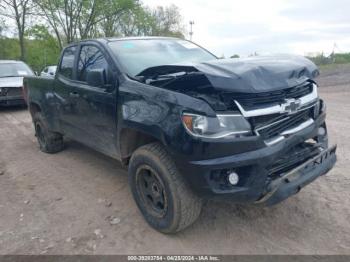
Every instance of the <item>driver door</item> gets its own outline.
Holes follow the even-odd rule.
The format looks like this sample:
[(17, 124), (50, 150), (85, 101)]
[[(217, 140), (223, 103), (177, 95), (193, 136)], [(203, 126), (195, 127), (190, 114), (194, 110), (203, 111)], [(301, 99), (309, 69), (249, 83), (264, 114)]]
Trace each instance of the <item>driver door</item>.
[[(71, 138), (108, 155), (113, 156), (117, 156), (116, 143), (115, 134), (116, 136), (117, 108), (117, 79), (110, 66), (113, 62), (110, 61), (107, 55), (95, 44), (84, 43), (83, 45), (69, 47), (65, 49), (60, 67), (58, 71), (55, 83), (55, 93), (57, 100), (60, 123), (61, 128), (64, 134)], [(99, 70), (103, 72), (104, 80), (100, 85), (93, 85), (86, 80), (90, 70)]]
[[(110, 67), (107, 56), (97, 45), (91, 44), (84, 44), (80, 46), (77, 64), (77, 70), (76, 81), (74, 87), (74, 92), (76, 103), (76, 124), (84, 135), (80, 138), (84, 140), (83, 142), (89, 146), (109, 155), (116, 156), (117, 152), (116, 147), (116, 140), (117, 104), (117, 91), (116, 80)], [(93, 70), (103, 72), (103, 84), (88, 83), (88, 73)]]

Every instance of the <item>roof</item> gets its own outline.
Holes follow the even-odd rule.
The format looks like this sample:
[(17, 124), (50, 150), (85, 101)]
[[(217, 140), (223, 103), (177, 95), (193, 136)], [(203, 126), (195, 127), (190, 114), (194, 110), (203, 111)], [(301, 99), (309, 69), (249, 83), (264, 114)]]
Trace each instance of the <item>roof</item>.
[(159, 39), (177, 39), (179, 38), (171, 37), (155, 36), (144, 36), (140, 37), (128, 37), (112, 38), (103, 38), (108, 41), (112, 41), (129, 40), (142, 40)]
[(110, 42), (128, 40), (146, 40), (159, 39), (178, 40), (182, 40), (182, 39), (174, 37), (155, 36), (138, 36), (136, 37), (120, 37), (104, 38), (100, 38), (86, 39), (71, 43), (64, 47), (65, 48), (78, 45), (79, 43), (90, 42), (99, 42), (103, 44), (106, 44)]
[(82, 40), (79, 42), (90, 41), (95, 41), (104, 42), (104, 43), (116, 41), (131, 40), (143, 40), (160, 39), (170, 39), (175, 40), (180, 38), (171, 37), (155, 36), (141, 36), (143, 37), (138, 36), (136, 37), (120, 37), (104, 38), (90, 39)]

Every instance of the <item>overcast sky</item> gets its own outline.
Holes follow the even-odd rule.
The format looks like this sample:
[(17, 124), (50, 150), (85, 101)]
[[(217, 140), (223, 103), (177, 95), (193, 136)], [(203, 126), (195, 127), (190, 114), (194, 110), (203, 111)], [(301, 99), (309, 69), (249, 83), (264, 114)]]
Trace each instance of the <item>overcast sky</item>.
[(151, 6), (176, 4), (180, 9), (189, 32), (189, 20), (195, 20), (193, 40), (218, 55), (230, 56), (234, 54), (248, 55), (255, 52), (262, 53), (294, 53), (303, 55), (312, 52), (324, 51), (326, 53), (331, 53), (334, 43), (339, 47), (335, 51), (350, 52), (350, 0), (160, 0), (142, 0), (145, 4)]

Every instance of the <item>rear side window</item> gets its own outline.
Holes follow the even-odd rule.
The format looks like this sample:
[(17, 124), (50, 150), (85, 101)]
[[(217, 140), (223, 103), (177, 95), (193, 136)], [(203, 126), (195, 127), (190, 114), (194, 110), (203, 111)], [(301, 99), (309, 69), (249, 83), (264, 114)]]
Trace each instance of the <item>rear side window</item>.
[(59, 71), (60, 74), (67, 78), (72, 79), (73, 79), (74, 57), (75, 59), (76, 46), (71, 47), (67, 48), (66, 48), (63, 54), (61, 63)]
[(103, 54), (100, 49), (95, 46), (91, 45), (84, 45), (81, 49), (78, 65), (78, 75), (77, 77), (79, 81), (86, 82), (86, 74), (89, 70), (96, 69), (104, 69), (106, 74), (108, 71), (108, 64)]

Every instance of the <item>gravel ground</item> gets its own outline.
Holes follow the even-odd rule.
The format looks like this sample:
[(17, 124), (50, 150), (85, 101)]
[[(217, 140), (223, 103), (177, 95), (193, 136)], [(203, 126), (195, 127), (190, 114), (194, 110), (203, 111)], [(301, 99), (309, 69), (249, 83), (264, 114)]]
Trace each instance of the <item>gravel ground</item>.
[(333, 64), (335, 65), (330, 65), (322, 66), (320, 70), (321, 75), (317, 81), (320, 86), (322, 87), (344, 85), (348, 85), (350, 82), (350, 64)]
[(349, 192), (350, 180), (348, 175), (350, 155), (350, 81), (345, 80), (350, 76), (350, 67), (347, 69), (325, 75), (319, 79), (322, 87), (320, 91), (328, 106), (328, 123), (331, 141), (338, 144), (338, 163), (330, 173), (305, 188), (297, 195), (276, 206), (268, 208), (252, 206), (243, 206), (211, 201), (206, 204), (198, 221), (190, 228), (176, 235), (169, 236), (161, 234), (151, 229), (142, 218), (133, 200), (127, 184), (127, 172), (115, 161), (74, 142), (70, 142), (67, 149), (59, 154), (49, 155), (40, 152), (34, 137), (30, 116), (23, 108), (0, 109), (0, 254), (174, 254), (199, 254), (203, 253), (216, 254), (350, 254), (350, 196)]

